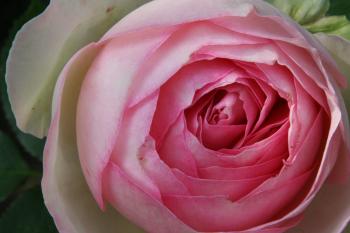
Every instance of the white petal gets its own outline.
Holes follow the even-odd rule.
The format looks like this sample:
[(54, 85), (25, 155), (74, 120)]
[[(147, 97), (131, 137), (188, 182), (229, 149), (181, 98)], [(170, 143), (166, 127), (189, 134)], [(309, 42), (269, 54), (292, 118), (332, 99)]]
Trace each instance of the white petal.
[(42, 14), (28, 22), (17, 34), (12, 46), (7, 63), (7, 72), (6, 77), (11, 105), (16, 117), (18, 127), (24, 131), (40, 137), (45, 136), (51, 119), (51, 103), (54, 85), (60, 72), (67, 61), (78, 49), (91, 42), (97, 40), (114, 24), (122, 17), (138, 6), (148, 1), (145, 0), (53, 0), (48, 7)]
[(81, 84), (92, 61), (101, 47), (91, 44), (77, 53), (64, 69), (56, 87), (55, 94), (55, 108), (54, 115), (48, 135), (44, 159), (44, 170), (42, 186), (45, 203), (54, 220), (60, 233), (114, 233), (118, 232), (129, 233), (140, 233), (144, 232), (123, 217), (112, 208), (107, 208), (104, 212), (100, 210), (87, 185), (81, 169), (76, 143), (75, 134), (75, 126), (76, 106)]
[[(327, 49), (330, 53), (337, 63), (338, 66), (341, 70), (346, 76), (348, 80), (348, 82), (350, 82), (350, 41), (347, 40), (341, 37), (334, 35), (329, 35), (322, 33), (318, 33), (314, 35)], [(348, 112), (350, 112), (350, 92), (349, 83), (348, 84), (348, 88), (342, 91), (342, 93), (345, 103)]]

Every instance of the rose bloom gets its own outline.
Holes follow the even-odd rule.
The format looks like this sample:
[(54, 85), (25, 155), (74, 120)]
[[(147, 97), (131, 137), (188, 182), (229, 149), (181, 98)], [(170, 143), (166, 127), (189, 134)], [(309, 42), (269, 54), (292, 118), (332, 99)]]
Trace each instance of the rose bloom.
[[(270, 5), (260, 0), (157, 0), (145, 4), (141, 1), (63, 1), (53, 1), (42, 15), (28, 23), (17, 35), (8, 61), (7, 80), (10, 99), (20, 128), (40, 137), (48, 135), (44, 155), (44, 175), (42, 185), (45, 202), (60, 233), (124, 233), (139, 232), (166, 233), (223, 232), (240, 233), (340, 233), (350, 217), (349, 152), (349, 131), (347, 115), (340, 89), (346, 86), (346, 81), (332, 57), (316, 39), (289, 18)], [(143, 5), (129, 14), (118, 22), (119, 18), (139, 5)]]

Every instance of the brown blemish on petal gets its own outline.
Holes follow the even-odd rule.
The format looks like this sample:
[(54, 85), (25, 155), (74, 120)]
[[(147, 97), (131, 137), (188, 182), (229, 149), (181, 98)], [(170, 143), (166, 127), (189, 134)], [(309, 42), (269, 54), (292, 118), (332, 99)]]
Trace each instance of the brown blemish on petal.
[(115, 7), (116, 6), (111, 6), (106, 9), (106, 13), (110, 13)]

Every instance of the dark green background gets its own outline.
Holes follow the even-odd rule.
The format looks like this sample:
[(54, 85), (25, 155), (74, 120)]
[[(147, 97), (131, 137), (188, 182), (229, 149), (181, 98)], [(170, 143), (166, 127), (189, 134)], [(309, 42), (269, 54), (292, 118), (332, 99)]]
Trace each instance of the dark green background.
[[(1, 95), (0, 118), (0, 233), (53, 233), (57, 232), (52, 220), (44, 205), (40, 188), (40, 182), (42, 174), (42, 152), (45, 142), (22, 133), (16, 128), (14, 119), (10, 109), (6, 93), (6, 89), (4, 81), (5, 63), (10, 45), (16, 32), (24, 23), (44, 10), (50, 0), (7, 0), (1, 1), (0, 18), (1, 29), (0, 44), (0, 91)], [(340, 15), (344, 14), (350, 17), (350, 0), (332, 0), (329, 15), (339, 14)], [(350, 233), (350, 227), (345, 231)]]

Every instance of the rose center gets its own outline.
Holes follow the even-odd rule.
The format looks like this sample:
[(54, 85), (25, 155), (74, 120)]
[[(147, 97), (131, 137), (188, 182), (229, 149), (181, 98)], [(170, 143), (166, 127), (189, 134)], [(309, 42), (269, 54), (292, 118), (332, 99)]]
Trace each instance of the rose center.
[(209, 124), (216, 125), (225, 125), (242, 124), (246, 123), (246, 118), (243, 107), (243, 102), (239, 98), (236, 93), (230, 93), (224, 92), (226, 93), (218, 93), (216, 97), (212, 102), (210, 107), (207, 109), (206, 118)]
[[(197, 96), (191, 106), (185, 110), (187, 126), (188, 130), (197, 137), (198, 140), (207, 148), (213, 150), (224, 150), (238, 149), (253, 144), (270, 136), (284, 124), (288, 120), (289, 108), (286, 100), (282, 98), (270, 87), (265, 84), (256, 85), (254, 81), (240, 80), (241, 83), (235, 83), (202, 92), (201, 97)], [(263, 85), (264, 89), (259, 87)]]

